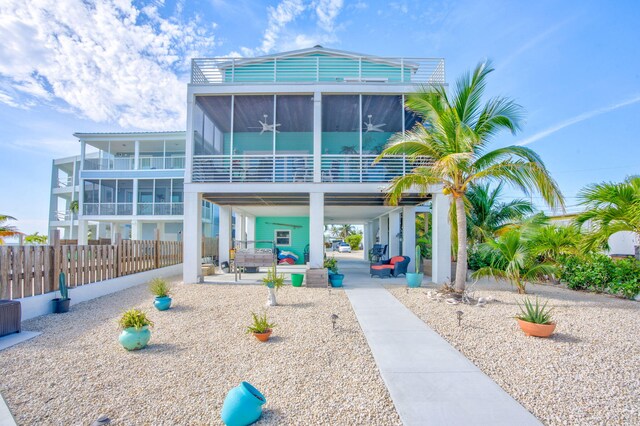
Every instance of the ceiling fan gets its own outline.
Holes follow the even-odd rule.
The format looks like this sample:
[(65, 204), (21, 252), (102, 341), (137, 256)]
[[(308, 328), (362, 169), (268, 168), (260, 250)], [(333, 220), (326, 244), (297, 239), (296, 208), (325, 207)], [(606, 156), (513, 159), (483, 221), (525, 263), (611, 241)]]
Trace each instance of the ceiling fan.
[(386, 123), (377, 124), (373, 124), (372, 121), (372, 116), (370, 113), (368, 116), (369, 121), (363, 123), (366, 128), (365, 133), (372, 132), (383, 132), (385, 131), (380, 128), (386, 125)]
[(258, 120), (259, 124), (260, 122), (261, 127), (247, 127), (250, 128), (257, 129), (261, 129), (260, 134), (262, 134), (266, 131), (267, 132), (273, 132), (280, 133), (280, 131), (276, 128), (282, 125), (280, 123), (270, 124), (268, 122), (268, 114), (263, 114), (264, 119), (264, 123), (262, 120)]

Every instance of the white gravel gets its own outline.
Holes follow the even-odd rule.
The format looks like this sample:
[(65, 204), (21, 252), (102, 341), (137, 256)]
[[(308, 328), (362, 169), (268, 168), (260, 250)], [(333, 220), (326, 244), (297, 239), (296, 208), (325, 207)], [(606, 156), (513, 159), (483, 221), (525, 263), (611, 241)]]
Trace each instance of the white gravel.
[[(493, 296), (496, 300), (481, 308), (462, 305), (450, 305), (428, 299), (426, 293), (436, 286), (418, 289), (388, 288), (397, 298), (460, 351), (546, 425), (640, 425), (640, 303), (601, 295), (578, 292), (551, 286), (535, 285), (526, 286), (531, 298), (537, 295), (554, 307), (554, 315), (557, 325), (555, 334), (549, 339), (526, 337), (519, 328), (514, 318), (519, 311), (517, 303), (523, 299), (506, 283), (489, 282), (485, 280), (476, 285), (476, 297)], [(463, 310), (462, 327), (458, 326), (456, 310)]]
[[(254, 285), (177, 285), (174, 289), (174, 308), (161, 313), (152, 307), (152, 297), (143, 285), (72, 307), (69, 314), (45, 316), (23, 323), (25, 330), (42, 331), (42, 335), (30, 341), (0, 352), (0, 389), (19, 425), (87, 425), (102, 415), (108, 416), (114, 424), (149, 424), (160, 425), (193, 424), (221, 424), (219, 413), (227, 391), (245, 379), (257, 387), (267, 398), (262, 419), (258, 424), (299, 425), (321, 424), (394, 425), (400, 422), (344, 291), (286, 287), (277, 292), (280, 306), (268, 308), (269, 317), (278, 324), (269, 343), (261, 343), (243, 331), (250, 321), (250, 312), (265, 310), (266, 288)], [(142, 351), (127, 352), (119, 345), (117, 321), (120, 312), (133, 307), (143, 308), (155, 323), (150, 345)], [(337, 330), (333, 331), (330, 316), (335, 312), (339, 317)]]

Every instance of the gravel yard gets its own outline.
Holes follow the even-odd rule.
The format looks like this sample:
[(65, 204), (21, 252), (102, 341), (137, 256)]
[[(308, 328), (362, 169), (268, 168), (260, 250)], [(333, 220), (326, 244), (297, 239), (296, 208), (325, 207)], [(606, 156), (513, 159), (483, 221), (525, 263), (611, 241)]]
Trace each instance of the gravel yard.
[[(164, 312), (155, 311), (147, 287), (143, 285), (72, 307), (72, 312), (62, 315), (49, 315), (25, 322), (23, 329), (44, 332), (39, 337), (0, 352), (0, 389), (19, 425), (87, 425), (102, 415), (108, 416), (114, 424), (221, 424), (219, 413), (227, 391), (245, 379), (256, 387), (268, 398), (260, 424), (323, 424), (394, 425), (400, 422), (344, 291), (286, 287), (277, 292), (280, 306), (268, 308), (269, 318), (278, 324), (269, 343), (261, 343), (243, 331), (250, 321), (250, 312), (264, 309), (267, 291), (260, 285), (189, 285), (175, 284), (173, 308)], [(117, 321), (121, 311), (140, 306), (155, 323), (149, 346), (141, 351), (127, 352), (119, 345)], [(339, 316), (336, 331), (332, 329), (330, 317), (334, 313)]]
[[(477, 285), (476, 297), (492, 296), (497, 299), (483, 307), (448, 304), (429, 300), (426, 293), (436, 287), (412, 289), (394, 287), (389, 289), (397, 298), (460, 351), (546, 425), (636, 425), (640, 424), (640, 315), (640, 303), (606, 296), (573, 291), (551, 286), (531, 285), (527, 287), (530, 296), (537, 295), (554, 307), (554, 317), (558, 324), (554, 335), (548, 339), (527, 337), (522, 333), (513, 317), (520, 311), (516, 303), (523, 299), (506, 283), (491, 282), (484, 280)], [(458, 327), (457, 310), (463, 311), (462, 326)]]

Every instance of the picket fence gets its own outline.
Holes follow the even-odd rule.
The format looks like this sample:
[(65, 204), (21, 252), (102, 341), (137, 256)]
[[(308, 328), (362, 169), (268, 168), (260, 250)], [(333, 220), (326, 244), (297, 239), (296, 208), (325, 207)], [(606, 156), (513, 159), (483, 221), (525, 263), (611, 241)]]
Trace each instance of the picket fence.
[(174, 242), (155, 240), (123, 240), (113, 245), (96, 244), (90, 245), (71, 245), (67, 244), (10, 246), (0, 246), (0, 299), (15, 299), (53, 292), (59, 290), (59, 275), (61, 271), (65, 274), (67, 286), (71, 288), (87, 284), (182, 263), (182, 242)]

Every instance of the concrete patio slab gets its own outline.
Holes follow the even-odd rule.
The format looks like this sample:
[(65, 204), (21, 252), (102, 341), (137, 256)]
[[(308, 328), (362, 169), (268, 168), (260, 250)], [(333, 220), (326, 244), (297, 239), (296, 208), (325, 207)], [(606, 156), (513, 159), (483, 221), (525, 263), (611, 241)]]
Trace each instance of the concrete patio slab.
[(345, 289), (397, 411), (405, 425), (455, 426), (462, 425), (542, 425), (537, 419), (458, 351), (429, 327), (386, 290), (382, 285), (400, 284), (401, 280), (388, 281), (372, 280), (369, 276), (367, 263), (361, 261), (341, 259), (340, 268), (348, 274), (349, 279), (345, 279)]
[(3, 397), (0, 394), (0, 426), (15, 426), (17, 425)]
[(15, 345), (31, 339), (41, 334), (40, 332), (23, 331), (19, 333), (15, 333), (0, 337), (0, 351), (8, 348)]

